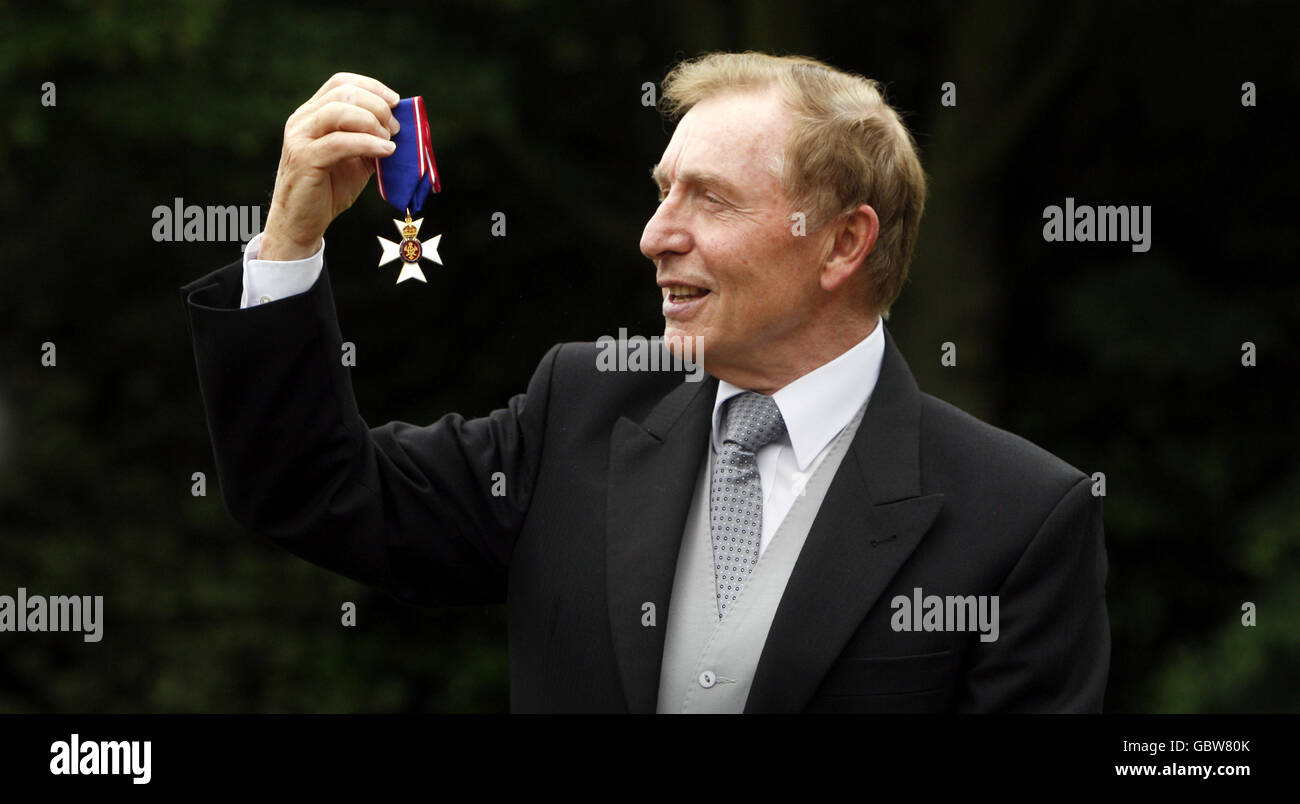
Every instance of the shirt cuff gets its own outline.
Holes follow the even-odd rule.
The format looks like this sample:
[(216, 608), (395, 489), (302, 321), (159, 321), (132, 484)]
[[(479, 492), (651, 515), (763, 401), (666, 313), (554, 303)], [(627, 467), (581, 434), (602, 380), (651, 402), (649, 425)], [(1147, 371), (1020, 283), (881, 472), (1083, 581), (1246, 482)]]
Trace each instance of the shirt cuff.
[(300, 260), (278, 261), (257, 259), (263, 234), (259, 233), (247, 243), (243, 257), (243, 293), (240, 304), (241, 309), (278, 300), (305, 292), (314, 285), (323, 267), (324, 238), (320, 247), (312, 256)]

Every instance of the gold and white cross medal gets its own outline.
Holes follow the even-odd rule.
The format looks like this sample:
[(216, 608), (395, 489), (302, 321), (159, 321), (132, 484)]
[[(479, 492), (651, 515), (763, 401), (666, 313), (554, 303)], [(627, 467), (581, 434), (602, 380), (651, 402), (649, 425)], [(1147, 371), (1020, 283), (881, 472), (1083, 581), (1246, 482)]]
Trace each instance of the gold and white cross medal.
[(409, 209), (407, 209), (405, 222), (395, 219), (394, 222), (403, 239), (398, 244), (377, 235), (382, 250), (379, 267), (400, 258), (403, 264), (396, 283), (412, 278), (428, 283), (419, 265), (420, 259), (428, 259), (438, 264), (443, 265), (437, 250), (441, 237), (441, 233), (422, 243), (417, 237), (423, 219), (412, 220)]

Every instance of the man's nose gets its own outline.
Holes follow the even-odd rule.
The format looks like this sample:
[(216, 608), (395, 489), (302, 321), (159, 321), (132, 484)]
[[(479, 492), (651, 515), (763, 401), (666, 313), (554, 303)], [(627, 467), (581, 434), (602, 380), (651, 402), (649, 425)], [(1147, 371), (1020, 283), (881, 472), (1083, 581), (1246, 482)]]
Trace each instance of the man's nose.
[(640, 248), (643, 254), (652, 261), (657, 260), (670, 253), (684, 253), (689, 250), (691, 239), (686, 227), (678, 201), (671, 195), (660, 202), (655, 212), (645, 226), (640, 242)]

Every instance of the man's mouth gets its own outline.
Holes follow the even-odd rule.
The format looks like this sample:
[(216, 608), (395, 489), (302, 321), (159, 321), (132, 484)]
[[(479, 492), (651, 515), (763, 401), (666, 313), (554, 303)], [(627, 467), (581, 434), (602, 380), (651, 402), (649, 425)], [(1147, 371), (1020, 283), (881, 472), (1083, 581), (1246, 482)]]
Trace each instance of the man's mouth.
[(669, 283), (661, 286), (661, 291), (664, 297), (662, 308), (663, 315), (667, 318), (682, 322), (689, 320), (695, 316), (700, 307), (704, 306), (706, 298), (712, 293), (710, 289), (690, 285)]
[(702, 288), (686, 285), (669, 285), (664, 288), (666, 292), (666, 299), (671, 303), (683, 303), (692, 301), (703, 297), (711, 292), (709, 289)]

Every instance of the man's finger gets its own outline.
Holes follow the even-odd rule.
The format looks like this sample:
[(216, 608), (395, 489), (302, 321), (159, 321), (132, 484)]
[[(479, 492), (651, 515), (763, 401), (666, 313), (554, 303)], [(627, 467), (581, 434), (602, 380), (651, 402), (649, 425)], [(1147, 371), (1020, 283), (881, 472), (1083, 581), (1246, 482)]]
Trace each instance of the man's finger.
[(392, 154), (396, 147), (393, 141), (365, 133), (345, 131), (334, 131), (314, 140), (306, 146), (309, 162), (319, 168), (329, 168), (347, 159), (355, 157), (368, 158), (383, 158)]
[(346, 131), (368, 133), (384, 139), (390, 139), (392, 135), (389, 128), (383, 125), (368, 109), (338, 101), (332, 101), (318, 108), (306, 122), (302, 133), (311, 139), (316, 139), (334, 131)]
[(399, 127), (398, 122), (384, 99), (367, 89), (351, 84), (343, 84), (304, 104), (292, 116), (299, 120), (316, 116), (319, 110), (334, 102), (356, 106), (367, 111), (377, 120), (379, 125), (385, 128), (391, 133), (396, 133)]
[(395, 106), (401, 98), (398, 94), (381, 82), (370, 77), (348, 72), (339, 72), (330, 77), (313, 96), (311, 100), (316, 100), (334, 88), (347, 84), (352, 84), (362, 88), (384, 99), (389, 107)]

